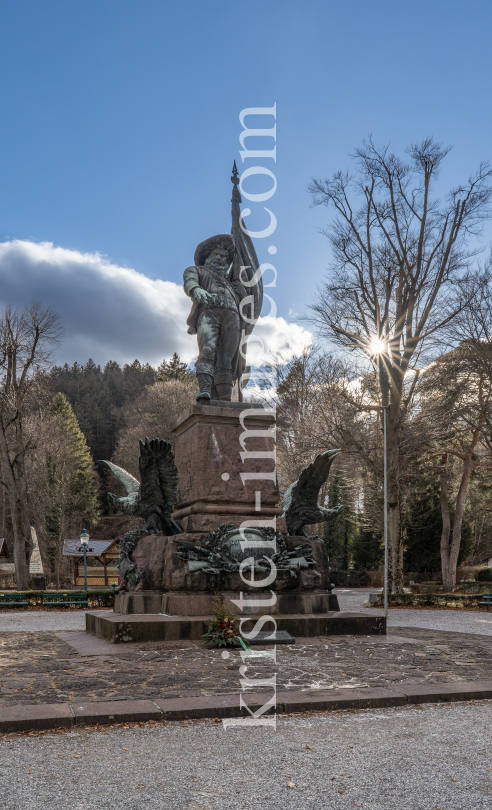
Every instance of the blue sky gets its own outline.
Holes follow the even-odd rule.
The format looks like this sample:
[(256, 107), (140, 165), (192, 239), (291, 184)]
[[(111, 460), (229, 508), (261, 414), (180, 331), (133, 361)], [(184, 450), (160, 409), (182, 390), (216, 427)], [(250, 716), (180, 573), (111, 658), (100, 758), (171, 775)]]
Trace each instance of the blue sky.
[[(443, 190), (469, 176), (480, 160), (492, 158), (490, 5), (484, 2), (452, 3), (338, 2), (311, 0), (251, 0), (247, 3), (150, 0), (5, 1), (0, 9), (0, 243), (0, 300), (22, 303), (34, 296), (56, 307), (65, 321), (66, 339), (58, 359), (85, 361), (90, 353), (96, 361), (141, 359), (156, 362), (175, 348), (190, 360), (196, 345), (183, 328), (189, 301), (179, 296), (183, 269), (190, 264), (197, 241), (230, 228), (230, 171), (233, 159), (239, 160), (239, 113), (244, 107), (277, 105), (277, 192), (269, 204), (279, 220), (275, 236), (278, 283), (274, 293), (280, 316), (290, 322), (304, 313), (330, 259), (326, 241), (317, 230), (328, 221), (325, 209), (311, 209), (306, 188), (312, 175), (326, 176), (349, 164), (348, 154), (371, 132), (378, 143), (390, 142), (397, 151), (428, 134), (454, 147), (440, 176)], [(292, 333), (297, 347), (307, 336), (298, 325)], [(267, 244), (258, 246), (261, 260), (268, 261)], [(146, 335), (140, 324), (148, 316)]]

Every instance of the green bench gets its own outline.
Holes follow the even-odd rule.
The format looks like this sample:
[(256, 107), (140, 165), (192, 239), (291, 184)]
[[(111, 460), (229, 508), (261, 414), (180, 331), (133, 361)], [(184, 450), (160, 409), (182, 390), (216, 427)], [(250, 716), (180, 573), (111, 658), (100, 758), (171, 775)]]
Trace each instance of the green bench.
[(43, 594), (42, 599), (43, 606), (57, 606), (61, 605), (88, 606), (88, 600), (86, 591), (82, 592), (66, 591), (68, 592), (47, 592)]
[(23, 606), (28, 604), (25, 593), (18, 593), (0, 592), (0, 606)]
[(479, 607), (486, 606), (488, 612), (489, 606), (492, 606), (492, 593), (486, 593), (488, 594), (484, 594), (483, 593), (482, 598), (484, 600), (479, 602)]

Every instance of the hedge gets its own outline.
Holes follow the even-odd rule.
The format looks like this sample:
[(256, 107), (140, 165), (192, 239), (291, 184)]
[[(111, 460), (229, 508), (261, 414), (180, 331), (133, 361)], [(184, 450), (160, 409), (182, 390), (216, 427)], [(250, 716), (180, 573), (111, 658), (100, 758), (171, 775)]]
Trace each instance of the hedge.
[[(69, 594), (75, 592), (83, 592), (83, 589), (61, 589), (57, 590), (51, 589), (52, 590), (40, 591), (33, 590), (25, 591), (20, 591), (6, 590), (2, 592), (8, 594), (18, 593), (23, 594), (28, 602), (29, 606), (38, 606), (42, 607), (43, 603), (42, 599), (45, 594), (49, 595), (55, 593), (65, 593)], [(91, 589), (88, 593), (89, 608), (106, 607), (112, 607), (114, 604), (114, 591), (106, 589), (99, 590)], [(74, 605), (73, 609), (84, 609)]]
[(354, 570), (344, 571), (332, 570), (330, 576), (332, 581), (336, 587), (363, 587), (369, 584), (370, 577), (366, 571), (358, 571)]
[(489, 567), (478, 570), (475, 574), (475, 580), (478, 582), (492, 582), (492, 568)]
[[(455, 593), (441, 594), (437, 593), (419, 594), (388, 594), (388, 601), (389, 607), (410, 606), (428, 606), (426, 607), (438, 606), (455, 608), (474, 607), (478, 607), (479, 603), (482, 599), (482, 594), (461, 594)], [(378, 593), (378, 599), (376, 603), (371, 606), (375, 607), (383, 607), (383, 595)]]

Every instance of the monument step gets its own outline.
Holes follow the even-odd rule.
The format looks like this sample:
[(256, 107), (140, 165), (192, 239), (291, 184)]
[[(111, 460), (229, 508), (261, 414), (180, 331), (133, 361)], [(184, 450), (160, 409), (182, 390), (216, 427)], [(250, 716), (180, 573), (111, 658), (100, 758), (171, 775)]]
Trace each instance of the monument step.
[[(134, 614), (126, 615), (104, 611), (86, 611), (86, 632), (113, 643), (128, 643), (169, 640), (200, 640), (213, 616), (168, 616), (149, 614)], [(386, 635), (386, 618), (379, 616), (346, 612), (330, 612), (322, 614), (310, 614), (275, 615), (276, 630), (285, 630), (293, 636), (308, 637), (338, 635)], [(246, 625), (244, 632), (251, 632), (252, 628)]]

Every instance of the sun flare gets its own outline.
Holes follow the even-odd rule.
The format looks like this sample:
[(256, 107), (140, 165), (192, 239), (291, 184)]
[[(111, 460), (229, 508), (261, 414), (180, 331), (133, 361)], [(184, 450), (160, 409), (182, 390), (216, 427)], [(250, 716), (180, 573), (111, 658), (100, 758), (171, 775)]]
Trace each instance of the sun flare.
[(379, 355), (387, 351), (387, 343), (383, 340), (375, 336), (371, 340), (369, 345), (370, 353), (373, 355)]

